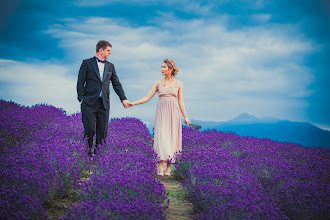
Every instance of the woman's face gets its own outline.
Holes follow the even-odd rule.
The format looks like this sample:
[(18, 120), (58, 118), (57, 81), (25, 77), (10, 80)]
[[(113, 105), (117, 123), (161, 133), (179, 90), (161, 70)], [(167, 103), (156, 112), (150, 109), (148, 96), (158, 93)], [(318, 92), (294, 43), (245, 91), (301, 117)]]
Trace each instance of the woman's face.
[(162, 75), (167, 75), (171, 74), (172, 69), (169, 69), (167, 65), (165, 64), (167, 63), (163, 63), (161, 69)]

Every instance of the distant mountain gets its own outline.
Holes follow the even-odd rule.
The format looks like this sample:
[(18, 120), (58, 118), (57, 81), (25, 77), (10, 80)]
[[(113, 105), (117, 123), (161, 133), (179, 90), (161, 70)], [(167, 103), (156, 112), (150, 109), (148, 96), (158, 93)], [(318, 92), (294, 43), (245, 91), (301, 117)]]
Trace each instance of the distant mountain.
[(235, 118), (229, 121), (226, 122), (228, 123), (237, 124), (250, 123), (259, 121), (260, 119), (256, 117), (250, 115), (246, 113), (242, 113), (242, 114)]
[(282, 120), (271, 117), (263, 118), (261, 119), (251, 115), (244, 113), (231, 120), (224, 122), (207, 121), (191, 120), (192, 123), (198, 125), (202, 126), (201, 130), (209, 130), (214, 129), (220, 131), (232, 131), (239, 135), (246, 136), (250, 136), (260, 138), (268, 138), (279, 141), (284, 142), (290, 142), (312, 147), (321, 146), (326, 148), (330, 148), (330, 131), (324, 130), (317, 127), (309, 123), (305, 122), (294, 122), (286, 120)]

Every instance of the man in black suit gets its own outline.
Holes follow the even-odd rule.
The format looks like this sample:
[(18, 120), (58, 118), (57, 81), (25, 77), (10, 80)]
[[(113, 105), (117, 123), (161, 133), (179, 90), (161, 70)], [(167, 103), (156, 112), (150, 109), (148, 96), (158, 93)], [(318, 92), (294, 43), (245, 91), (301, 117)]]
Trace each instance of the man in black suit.
[[(115, 91), (122, 102), (124, 107), (128, 108), (128, 101), (123, 90), (122, 86), (116, 73), (114, 65), (107, 60), (111, 52), (112, 45), (108, 41), (102, 40), (96, 44), (96, 55), (92, 58), (84, 60), (83, 61), (80, 68), (77, 83), (77, 90), (78, 100), (81, 104), (82, 120), (84, 127), (84, 133), (88, 138), (89, 150), (88, 154), (92, 156), (92, 151), (94, 134), (96, 134), (96, 147), (104, 142), (107, 135), (108, 127), (110, 103), (110, 80)], [(96, 126), (96, 133), (95, 131), (95, 124)]]

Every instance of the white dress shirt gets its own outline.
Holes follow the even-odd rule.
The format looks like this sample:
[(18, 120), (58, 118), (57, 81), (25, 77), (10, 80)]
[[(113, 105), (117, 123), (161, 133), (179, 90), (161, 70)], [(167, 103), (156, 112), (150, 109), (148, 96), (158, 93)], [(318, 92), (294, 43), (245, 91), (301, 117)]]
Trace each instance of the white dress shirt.
[[(99, 62), (98, 61), (98, 57), (97, 59), (97, 63), (99, 71), (99, 74), (102, 82), (103, 79), (103, 75), (105, 66), (105, 63)], [(100, 97), (102, 97), (102, 89), (99, 96)]]

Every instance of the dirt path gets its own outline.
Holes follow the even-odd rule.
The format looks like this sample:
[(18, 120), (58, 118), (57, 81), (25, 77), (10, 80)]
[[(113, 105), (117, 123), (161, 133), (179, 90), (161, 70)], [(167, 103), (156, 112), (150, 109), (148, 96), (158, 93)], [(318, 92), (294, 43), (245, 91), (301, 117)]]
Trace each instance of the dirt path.
[[(170, 201), (169, 207), (166, 212), (167, 214), (167, 219), (170, 220), (189, 220), (193, 219), (194, 215), (193, 206), (191, 202), (189, 201), (188, 196), (186, 192), (182, 187), (180, 182), (176, 181), (173, 176), (167, 176), (163, 175), (165, 176), (159, 176), (160, 181), (161, 181), (169, 195), (168, 194)], [(166, 167), (164, 164), (164, 169), (165, 171)], [(173, 171), (174, 167), (172, 167)]]

